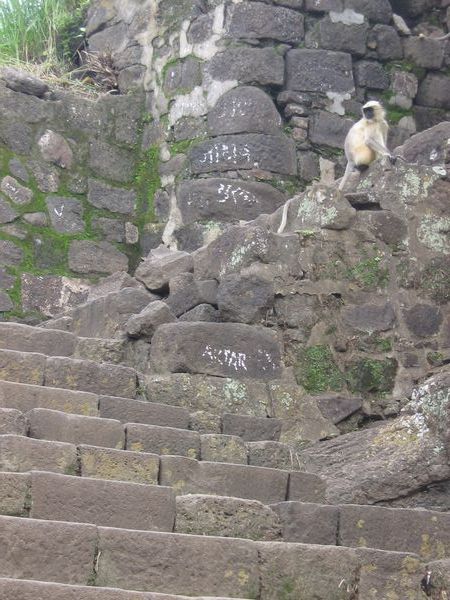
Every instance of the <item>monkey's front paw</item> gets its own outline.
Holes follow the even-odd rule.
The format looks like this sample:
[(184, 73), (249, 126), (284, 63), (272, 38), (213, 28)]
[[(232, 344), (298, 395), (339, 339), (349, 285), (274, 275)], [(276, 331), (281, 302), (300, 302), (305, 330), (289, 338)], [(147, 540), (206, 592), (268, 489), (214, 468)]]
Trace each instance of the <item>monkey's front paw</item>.
[(397, 157), (393, 155), (390, 155), (389, 158), (390, 163), (393, 165), (395, 165), (397, 161)]

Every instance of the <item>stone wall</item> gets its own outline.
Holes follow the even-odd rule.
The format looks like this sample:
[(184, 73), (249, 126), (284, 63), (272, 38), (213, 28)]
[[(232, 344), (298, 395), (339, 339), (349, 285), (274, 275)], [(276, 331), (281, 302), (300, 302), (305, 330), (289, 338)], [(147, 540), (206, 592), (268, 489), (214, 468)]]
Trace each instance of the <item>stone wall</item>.
[(120, 71), (119, 84), (123, 91), (142, 86), (147, 91), (154, 121), (147, 129), (147, 144), (159, 146), (161, 182), (156, 204), (158, 220), (167, 223), (164, 240), (190, 252), (213, 238), (230, 223), (252, 219), (262, 212), (270, 212), (311, 181), (318, 179), (328, 182), (341, 175), (344, 164), (342, 148), (345, 135), (354, 120), (359, 118), (361, 105), (368, 99), (382, 99), (392, 126), (390, 145), (395, 148), (411, 135), (450, 117), (450, 79), (445, 70), (450, 64), (449, 42), (421, 38), (418, 34), (437, 35), (444, 32), (449, 13), (446, 0), (419, 0), (415, 2), (376, 0), (273, 0), (266, 2), (227, 0), (180, 0), (150, 4), (112, 0), (93, 3), (88, 24), (89, 42), (94, 51), (112, 51)]

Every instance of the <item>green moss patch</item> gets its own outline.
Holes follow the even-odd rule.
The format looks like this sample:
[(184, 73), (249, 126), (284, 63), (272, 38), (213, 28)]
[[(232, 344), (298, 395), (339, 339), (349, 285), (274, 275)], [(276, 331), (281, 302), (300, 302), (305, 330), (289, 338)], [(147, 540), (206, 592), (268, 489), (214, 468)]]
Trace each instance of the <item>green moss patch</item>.
[(295, 375), (298, 383), (304, 387), (306, 391), (312, 394), (317, 394), (329, 391), (340, 391), (344, 387), (345, 379), (334, 361), (332, 353), (329, 347), (324, 345), (320, 345), (307, 348), (298, 354), (297, 361), (294, 367)]
[(398, 364), (395, 359), (376, 360), (365, 358), (350, 365), (346, 373), (347, 380), (350, 390), (355, 393), (362, 393), (383, 394), (391, 391), (394, 387)]

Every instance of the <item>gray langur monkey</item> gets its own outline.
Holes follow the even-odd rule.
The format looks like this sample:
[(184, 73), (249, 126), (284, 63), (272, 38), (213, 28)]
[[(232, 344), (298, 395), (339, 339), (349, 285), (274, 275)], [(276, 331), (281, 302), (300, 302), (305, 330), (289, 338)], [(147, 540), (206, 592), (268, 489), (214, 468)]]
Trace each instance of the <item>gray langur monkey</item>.
[(350, 174), (355, 168), (368, 166), (375, 160), (381, 156), (387, 156), (393, 164), (396, 160), (387, 147), (387, 136), (389, 128), (388, 124), (385, 118), (385, 112), (381, 104), (377, 101), (369, 101), (362, 107), (363, 118), (353, 125), (346, 136), (344, 148), (347, 161), (347, 166), (343, 177), (339, 186), (339, 190), (343, 190)]

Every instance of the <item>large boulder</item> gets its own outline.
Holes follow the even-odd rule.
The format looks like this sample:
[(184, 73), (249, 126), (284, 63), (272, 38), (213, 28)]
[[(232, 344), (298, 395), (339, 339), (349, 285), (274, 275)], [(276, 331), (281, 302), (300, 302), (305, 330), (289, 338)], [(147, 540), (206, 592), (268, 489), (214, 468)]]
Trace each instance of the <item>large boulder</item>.
[(416, 134), (410, 138), (401, 146), (395, 149), (394, 153), (403, 157), (407, 162), (435, 166), (445, 164), (450, 160), (450, 152), (448, 142), (450, 138), (450, 122), (446, 121), (431, 128)]
[(256, 39), (272, 39), (284, 42), (297, 44), (303, 39), (304, 33), (304, 19), (303, 15), (287, 8), (270, 6), (261, 2), (245, 2), (247, 3), (238, 4), (231, 7), (228, 26), (227, 30), (229, 35), (235, 38)]
[(179, 322), (160, 326), (153, 337), (150, 356), (152, 369), (157, 373), (197, 373), (224, 377), (271, 379), (281, 376), (282, 368), (279, 344), (276, 335), (264, 328), (232, 323), (211, 323)]
[(167, 288), (170, 280), (177, 275), (191, 271), (193, 268), (193, 260), (190, 254), (182, 251), (172, 251), (162, 245), (151, 251), (149, 254), (138, 267), (135, 274), (136, 279), (142, 282), (149, 290), (156, 291), (162, 290)]
[(311, 92), (328, 92), (347, 93), (353, 90), (354, 86), (351, 55), (347, 53), (337, 52), (325, 50), (295, 49), (288, 51), (286, 58), (286, 88), (289, 90)]

